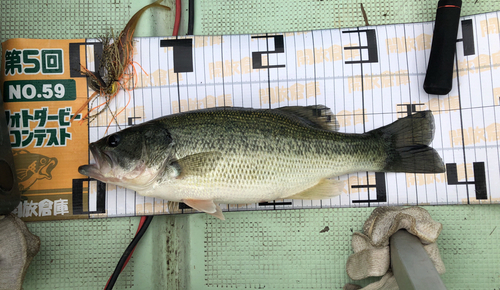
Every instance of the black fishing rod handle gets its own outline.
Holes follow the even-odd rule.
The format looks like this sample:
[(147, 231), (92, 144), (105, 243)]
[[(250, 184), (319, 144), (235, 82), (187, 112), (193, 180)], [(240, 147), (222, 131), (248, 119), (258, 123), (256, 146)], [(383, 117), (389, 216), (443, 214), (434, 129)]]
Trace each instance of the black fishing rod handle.
[(460, 14), (462, 2), (461, 0), (439, 0), (437, 9), (433, 36), (430, 56), (423, 88), (428, 94), (443, 95), (448, 94), (452, 88), (453, 68)]

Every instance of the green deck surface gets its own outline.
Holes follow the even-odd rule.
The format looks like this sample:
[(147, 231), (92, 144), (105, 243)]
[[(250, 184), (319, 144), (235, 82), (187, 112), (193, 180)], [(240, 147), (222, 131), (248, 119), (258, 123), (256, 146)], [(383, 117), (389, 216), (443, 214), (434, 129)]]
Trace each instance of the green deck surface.
[[(344, 208), (228, 213), (224, 222), (204, 214), (173, 216), (156, 216), (128, 266), (121, 275), (114, 289), (341, 289), (349, 280), (345, 273), (345, 262), (352, 252), (350, 244), (352, 231), (359, 231), (373, 208)], [(28, 271), (23, 289), (103, 289), (117, 261), (135, 233), (139, 218), (103, 219), (29, 223), (28, 228), (42, 239), (41, 249)], [(296, 0), (246, 0), (230, 1), (222, 0), (204, 1), (196, 0), (195, 34), (227, 34), (277, 32), (360, 26), (366, 25), (361, 13), (360, 1)], [(449, 289), (500, 289), (500, 205), (470, 205), (424, 207), (444, 226), (438, 244), (448, 272), (442, 278)], [(132, 14), (150, 1), (116, 0), (1, 0), (0, 5), (0, 41), (16, 37), (43, 38), (74, 38), (95, 37), (108, 33), (110, 28), (121, 30)], [(381, 1), (368, 0), (362, 2), (370, 25), (428, 21), (433, 20), (437, 1)], [(168, 35), (172, 25), (172, 16), (162, 16), (166, 24), (144, 20), (139, 23), (137, 36)], [(462, 16), (500, 10), (500, 1), (464, 1)], [(183, 12), (187, 12), (187, 3), (183, 0)], [(180, 32), (186, 29), (185, 16)], [(320, 233), (327, 226), (329, 231)]]
[[(345, 283), (352, 282), (345, 273), (345, 264), (352, 251), (350, 243), (352, 231), (360, 231), (364, 222), (371, 213), (372, 208), (344, 208), (340, 209), (319, 209), (226, 213), (226, 221), (221, 221), (205, 214), (198, 214), (171, 216), (156, 216), (125, 271), (120, 276), (115, 289), (214, 289), (218, 288), (251, 289), (341, 289)], [(135, 232), (139, 218), (115, 218), (109, 219), (28, 223), (30, 230), (42, 239), (42, 247), (29, 269), (24, 285), (26, 289), (102, 289), (120, 256)], [(434, 219), (443, 224), (443, 230), (438, 240), (438, 245), (447, 271), (442, 277), (447, 289), (500, 289), (500, 207), (493, 205), (425, 206)], [(357, 283), (365, 285), (376, 279), (368, 279)]]

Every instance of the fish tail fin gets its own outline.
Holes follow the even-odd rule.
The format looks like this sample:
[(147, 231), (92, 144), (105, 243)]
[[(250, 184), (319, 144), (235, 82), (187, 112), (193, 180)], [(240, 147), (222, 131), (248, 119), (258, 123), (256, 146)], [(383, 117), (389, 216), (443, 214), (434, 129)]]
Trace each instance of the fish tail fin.
[(373, 133), (379, 135), (389, 143), (389, 151), (383, 171), (388, 172), (428, 173), (440, 173), (445, 172), (445, 167), (443, 162), (437, 151), (428, 145), (432, 142), (434, 135), (435, 128), (434, 123), (434, 118), (431, 111), (423, 111), (398, 120), (393, 123), (373, 131)]

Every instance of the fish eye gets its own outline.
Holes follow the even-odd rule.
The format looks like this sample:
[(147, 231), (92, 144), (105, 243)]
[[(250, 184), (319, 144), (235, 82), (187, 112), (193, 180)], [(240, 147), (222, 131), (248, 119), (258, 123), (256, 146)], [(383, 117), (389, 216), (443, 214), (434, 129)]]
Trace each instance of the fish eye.
[(118, 146), (121, 138), (120, 135), (116, 134), (112, 134), (114, 135), (110, 135), (107, 140), (107, 145), (110, 147), (114, 147)]

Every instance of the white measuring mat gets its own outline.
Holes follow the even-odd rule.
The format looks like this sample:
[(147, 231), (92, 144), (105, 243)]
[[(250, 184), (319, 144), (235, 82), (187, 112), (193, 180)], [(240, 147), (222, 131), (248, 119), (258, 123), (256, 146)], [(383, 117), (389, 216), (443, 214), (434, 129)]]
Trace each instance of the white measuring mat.
[[(458, 35), (455, 72), (452, 92), (443, 96), (429, 95), (422, 90), (432, 41), (433, 23), (422, 23), (270, 34), (217, 36), (193, 36), (158, 38), (136, 38), (134, 56), (137, 86), (131, 93), (122, 91), (111, 106), (112, 111), (119, 111), (131, 99), (125, 110), (118, 116), (119, 126), (114, 121), (109, 129), (108, 135), (129, 126), (174, 113), (219, 106), (263, 108), (323, 104), (330, 108), (340, 122), (340, 132), (362, 133), (391, 123), (400, 118), (417, 111), (432, 110), (436, 125), (435, 137), (431, 146), (437, 150), (446, 164), (447, 172), (440, 174), (418, 174), (362, 172), (339, 177), (345, 184), (343, 194), (331, 199), (313, 201), (287, 200), (245, 205), (220, 205), (224, 211), (317, 208), (404, 205), (489, 204), (500, 203), (500, 172), (499, 151), (500, 111), (499, 107), (500, 87), (500, 36), (498, 12), (461, 18)], [(123, 216), (168, 213), (166, 201), (140, 196), (133, 191), (110, 185), (106, 185), (106, 216)], [(90, 143), (103, 137), (111, 117), (109, 110), (90, 123)], [(95, 186), (91, 187), (90, 201), (95, 197)], [(181, 212), (193, 212), (189, 208)]]

